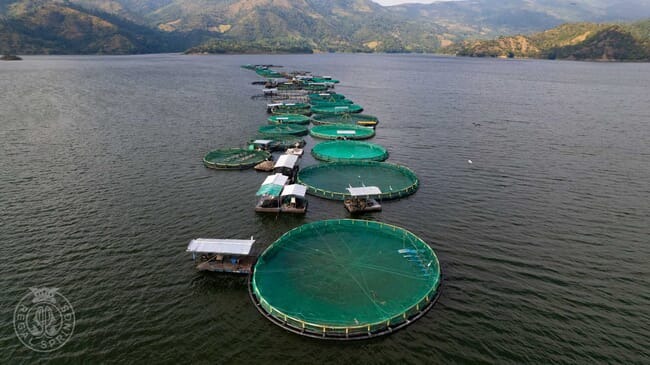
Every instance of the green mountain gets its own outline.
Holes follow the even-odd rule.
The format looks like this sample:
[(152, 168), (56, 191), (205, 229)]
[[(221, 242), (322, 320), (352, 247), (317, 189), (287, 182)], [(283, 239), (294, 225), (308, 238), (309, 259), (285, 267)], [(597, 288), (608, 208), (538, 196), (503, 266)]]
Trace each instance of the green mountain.
[(95, 9), (91, 10), (66, 1), (35, 1), (26, 0), (6, 4), (0, 3), (3, 14), (0, 18), (0, 53), (41, 54), (124, 54), (180, 51), (205, 39), (194, 32), (182, 33), (176, 32), (172, 33), (159, 31), (148, 26), (137, 24), (123, 17), (101, 12)]
[(540, 31), (568, 21), (589, 21), (638, 19), (643, 16), (650, 17), (650, 3), (646, 0), (575, 0), (568, 2), (557, 0), (466, 0), (436, 3), (428, 5), (417, 4), (383, 7), (369, 0), (0, 0), (0, 52), (28, 53), (136, 53), (189, 51), (194, 52), (332, 52), (341, 51), (364, 52), (431, 52), (463, 39)]
[(485, 57), (517, 57), (558, 59), (619, 61), (650, 61), (650, 19), (629, 24), (587, 23), (570, 23), (542, 32), (526, 35), (520, 35), (487, 40), (476, 40), (466, 41), (444, 48), (443, 52), (464, 56)]
[(460, 1), (446, 1), (429, 4), (407, 4), (390, 7), (392, 11), (413, 19), (424, 21), (431, 21), (445, 28), (446, 32), (439, 34), (440, 41), (444, 45), (467, 38), (487, 39), (505, 35), (524, 34), (546, 30), (570, 22), (628, 22), (650, 17), (650, 1), (636, 0), (527, 0), (462, 0)]

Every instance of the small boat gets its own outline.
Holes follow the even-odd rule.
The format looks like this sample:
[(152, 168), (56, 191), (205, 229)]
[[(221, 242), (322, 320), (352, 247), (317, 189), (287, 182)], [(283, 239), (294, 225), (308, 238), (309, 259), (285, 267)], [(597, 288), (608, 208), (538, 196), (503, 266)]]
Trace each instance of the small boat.
[(282, 191), (288, 180), (288, 177), (277, 172), (276, 174), (268, 176), (264, 181), (256, 194), (259, 198), (258, 202), (255, 208), (255, 212), (270, 213), (279, 213), (281, 210), (281, 201), (280, 196)]
[(252, 236), (250, 240), (228, 239), (211, 239), (199, 238), (191, 240), (187, 248), (186, 252), (191, 252), (194, 261), (198, 271), (209, 271), (225, 273), (242, 274), (250, 274), (257, 258), (250, 253), (255, 241)]
[(304, 185), (296, 184), (286, 185), (283, 189), (281, 195), (281, 202), (282, 200), (281, 209), (281, 213), (293, 213), (302, 214), (306, 213), (308, 205), (306, 198), (306, 188)]
[(363, 187), (350, 187), (346, 189), (350, 193), (351, 197), (344, 200), (344, 204), (347, 210), (351, 213), (369, 212), (380, 211), (383, 209), (377, 200), (372, 197), (381, 195), (381, 190), (375, 186), (365, 186)]
[(258, 171), (269, 172), (273, 170), (274, 162), (275, 161), (266, 160), (268, 161), (264, 161), (254, 166), (254, 169)]
[(279, 157), (274, 165), (273, 172), (277, 174), (282, 174), (288, 177), (289, 181), (293, 182), (297, 176), (299, 169), (298, 160), (299, 162), (299, 156), (294, 154), (286, 154)]

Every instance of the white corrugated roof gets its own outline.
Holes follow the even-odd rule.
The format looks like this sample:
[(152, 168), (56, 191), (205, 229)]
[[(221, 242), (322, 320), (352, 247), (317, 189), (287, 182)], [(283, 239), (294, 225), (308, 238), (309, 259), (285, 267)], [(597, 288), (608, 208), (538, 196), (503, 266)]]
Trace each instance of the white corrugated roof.
[(306, 188), (304, 185), (296, 184), (291, 184), (293, 185), (289, 185), (285, 186), (281, 194), (281, 196), (294, 195), (304, 197), (306, 193)]
[(293, 168), (296, 164), (298, 160), (299, 157), (295, 155), (289, 155), (285, 154), (285, 155), (280, 156), (274, 166), (274, 168), (278, 167), (282, 167)]
[(248, 255), (255, 241), (251, 236), (251, 239), (246, 240), (230, 239), (210, 239), (200, 238), (191, 240), (187, 248), (186, 252), (213, 253), (243, 255)]
[(253, 141), (254, 144), (267, 144), (272, 142), (274, 140), (258, 139)]
[(268, 176), (261, 185), (273, 184), (278, 185), (285, 185), (288, 179), (288, 177), (279, 173), (276, 173), (276, 174)]
[(377, 195), (381, 194), (381, 190), (376, 186), (368, 186), (364, 187), (349, 187), (345, 189), (348, 190), (352, 196), (360, 196)]

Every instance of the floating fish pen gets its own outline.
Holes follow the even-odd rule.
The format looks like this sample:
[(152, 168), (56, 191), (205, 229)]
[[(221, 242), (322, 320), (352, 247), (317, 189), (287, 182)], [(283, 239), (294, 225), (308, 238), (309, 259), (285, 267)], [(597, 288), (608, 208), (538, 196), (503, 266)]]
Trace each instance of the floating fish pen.
[(322, 100), (311, 100), (311, 98), (309, 103), (313, 106), (312, 107), (316, 106), (319, 107), (331, 107), (344, 106), (348, 106), (353, 104), (353, 101), (348, 99), (344, 99), (332, 101)]
[(378, 123), (378, 118), (374, 116), (365, 114), (353, 113), (345, 113), (343, 114), (318, 114), (312, 115), (312, 121), (315, 125), (334, 124), (355, 124), (363, 126), (372, 127), (376, 126)]
[(257, 149), (261, 149), (271, 151), (282, 151), (286, 150), (290, 148), (300, 148), (304, 147), (306, 143), (304, 139), (300, 137), (292, 135), (288, 135), (282, 134), (283, 135), (273, 134), (260, 134), (253, 139), (249, 142), (253, 147)]
[(249, 292), (259, 311), (267, 318), (280, 327), (297, 334), (320, 339), (345, 340), (365, 339), (391, 333), (412, 323), (423, 315), (433, 306), (439, 295), (441, 287), (441, 270), (437, 256), (428, 244), (407, 230), (380, 222), (344, 219), (319, 221), (298, 227), (286, 233), (265, 250), (259, 258), (250, 277)]
[(300, 136), (308, 134), (308, 128), (304, 126), (300, 125), (290, 124), (276, 124), (272, 125), (265, 125), (258, 128), (259, 133), (266, 135), (289, 135)]
[(267, 105), (267, 111), (273, 114), (294, 114), (311, 115), (311, 108), (310, 104), (304, 103), (291, 103), (282, 102), (278, 103), (272, 103)]
[(335, 114), (356, 113), (360, 113), (364, 110), (360, 105), (354, 104), (348, 104), (350, 105), (336, 106), (320, 106), (318, 105), (311, 107), (311, 111), (315, 114)]
[(307, 97), (312, 101), (333, 101), (342, 100), (346, 98), (343, 94), (339, 94), (332, 92), (327, 92), (323, 93), (313, 93), (308, 95)]
[(272, 79), (276, 79), (285, 78), (285, 75), (284, 75), (280, 73), (269, 69), (263, 68), (258, 68), (254, 70), (258, 75), (267, 78)]
[(367, 139), (372, 137), (376, 134), (373, 128), (360, 126), (353, 124), (329, 124), (327, 125), (319, 125), (315, 126), (309, 130), (310, 136), (323, 139)]
[(267, 160), (271, 158), (271, 154), (267, 151), (236, 148), (229, 149), (221, 149), (212, 151), (205, 155), (203, 159), (203, 162), (206, 167), (216, 169), (244, 169), (252, 167), (263, 161)]
[(351, 198), (351, 194), (347, 189), (351, 186), (361, 187), (366, 186), (377, 186), (382, 193), (375, 197), (382, 200), (398, 199), (415, 193), (419, 186), (419, 180), (413, 171), (404, 166), (385, 162), (356, 161), (350, 162), (334, 162), (309, 166), (300, 171), (297, 178), (298, 183), (307, 186), (309, 194), (332, 200), (343, 200)]
[(274, 115), (267, 118), (269, 124), (298, 124), (305, 125), (310, 123), (311, 120), (312, 119), (304, 115), (298, 114), (285, 114), (281, 115)]
[(359, 141), (349, 140), (334, 140), (320, 143), (314, 146), (311, 152), (316, 159), (328, 162), (345, 161), (385, 161), (388, 157), (388, 153), (385, 148), (377, 144)]
[(326, 91), (330, 88), (326, 85), (322, 84), (308, 84), (304, 86), (303, 85), (303, 90), (309, 90), (307, 91), (317, 92)]

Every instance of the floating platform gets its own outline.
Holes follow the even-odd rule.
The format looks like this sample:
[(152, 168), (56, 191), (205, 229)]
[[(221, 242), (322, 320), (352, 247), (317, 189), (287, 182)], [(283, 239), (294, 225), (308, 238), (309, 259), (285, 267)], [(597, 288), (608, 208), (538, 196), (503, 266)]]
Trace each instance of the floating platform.
[(385, 161), (388, 157), (388, 153), (385, 148), (377, 144), (359, 141), (349, 140), (336, 140), (334, 141), (328, 141), (320, 143), (314, 146), (311, 152), (316, 159), (328, 162), (345, 161)]
[(419, 186), (419, 181), (414, 172), (405, 166), (383, 162), (337, 162), (308, 166), (300, 171), (297, 178), (297, 182), (306, 186), (309, 194), (332, 200), (344, 200), (352, 197), (347, 189), (351, 186), (376, 186), (381, 190), (381, 194), (375, 197), (383, 200), (398, 199), (415, 193)]
[(360, 113), (364, 110), (360, 105), (354, 104), (338, 106), (320, 106), (318, 105), (311, 107), (311, 112), (318, 114), (333, 114), (356, 113)]
[(271, 154), (266, 151), (237, 148), (232, 148), (230, 149), (221, 149), (212, 151), (205, 155), (203, 159), (203, 162), (206, 167), (216, 169), (244, 169), (252, 167), (262, 162), (271, 158)]
[(328, 124), (326, 125), (317, 125), (310, 129), (309, 134), (313, 137), (324, 139), (367, 139), (372, 137), (376, 134), (374, 128), (360, 126), (352, 124)]
[(306, 125), (310, 123), (311, 119), (310, 117), (300, 114), (283, 114), (279, 115), (273, 115), (267, 118), (269, 124), (295, 124)]
[(300, 125), (288, 124), (276, 124), (274, 125), (268, 125), (262, 126), (258, 128), (258, 132), (265, 135), (287, 135), (302, 136), (308, 134), (308, 128), (304, 126)]
[(224, 273), (241, 274), (251, 274), (253, 265), (256, 261), (256, 257), (251, 255), (251, 249), (255, 241), (251, 236), (251, 240), (215, 239), (198, 238), (190, 241), (186, 251), (191, 252), (198, 271), (208, 271)]
[(415, 321), (430, 309), (439, 296), (441, 281), (441, 272), (438, 258), (428, 244), (407, 230), (380, 222), (344, 219), (319, 221), (298, 227), (286, 233), (265, 250), (254, 267), (249, 286), (250, 294), (260, 312), (275, 324), (296, 334), (321, 339), (347, 340), (364, 339), (391, 333)]

